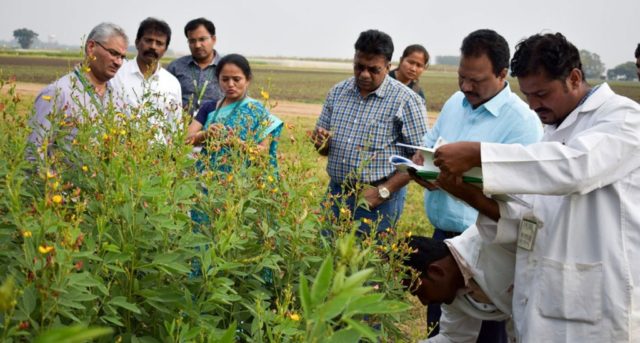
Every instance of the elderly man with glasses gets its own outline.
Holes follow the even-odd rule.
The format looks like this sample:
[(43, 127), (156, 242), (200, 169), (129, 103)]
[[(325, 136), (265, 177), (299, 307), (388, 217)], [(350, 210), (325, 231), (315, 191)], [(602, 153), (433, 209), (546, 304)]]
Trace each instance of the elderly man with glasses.
[[(393, 41), (386, 33), (375, 30), (369, 30), (361, 33), (355, 45), (354, 76), (337, 84), (330, 90), (312, 136), (312, 140), (320, 154), (328, 156), (327, 171), (330, 177), (328, 193), (332, 201), (332, 209), (336, 218), (348, 211), (356, 220), (361, 219), (360, 233), (367, 234), (375, 228), (379, 233), (394, 226), (402, 210), (406, 193), (405, 185), (411, 180), (408, 174), (398, 173), (388, 161), (390, 156), (395, 154), (410, 157), (415, 150), (396, 145), (399, 143), (419, 145), (427, 129), (427, 114), (424, 100), (403, 84), (388, 76), (393, 50)], [(364, 199), (368, 206), (358, 206), (358, 199)]]
[[(42, 90), (35, 100), (34, 109), (35, 113), (30, 122), (32, 132), (29, 137), (29, 141), (34, 147), (39, 149), (47, 136), (54, 134), (51, 129), (51, 118), (59, 115), (68, 119), (75, 118), (82, 118), (83, 113), (93, 116), (112, 106), (123, 106), (117, 100), (122, 97), (116, 95), (115, 89), (110, 82), (123, 63), (128, 44), (128, 38), (123, 29), (113, 23), (101, 23), (92, 29), (88, 36), (85, 46), (85, 61), (73, 69), (73, 71), (52, 83)], [(49, 146), (56, 140), (55, 137), (48, 137)], [(28, 151), (27, 155), (32, 159), (35, 154)], [(41, 153), (45, 152), (40, 149)]]
[(191, 55), (184, 56), (175, 60), (168, 66), (167, 70), (179, 80), (182, 91), (182, 105), (184, 109), (189, 109), (192, 114), (196, 112), (204, 101), (219, 100), (223, 96), (215, 75), (215, 70), (219, 60), (223, 56), (214, 49), (216, 41), (215, 25), (210, 21), (204, 18), (198, 18), (192, 20), (187, 23), (184, 29), (185, 36), (187, 37)]

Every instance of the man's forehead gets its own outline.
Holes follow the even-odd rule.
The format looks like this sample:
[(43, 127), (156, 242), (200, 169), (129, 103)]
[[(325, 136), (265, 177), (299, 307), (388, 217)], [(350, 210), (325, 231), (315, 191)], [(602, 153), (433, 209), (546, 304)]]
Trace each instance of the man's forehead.
[(200, 25), (191, 30), (187, 31), (187, 36), (211, 36), (211, 34), (204, 25)]
[(159, 31), (155, 30), (148, 30), (143, 33), (142, 38), (151, 38), (166, 41), (168, 37), (167, 36), (167, 35)]

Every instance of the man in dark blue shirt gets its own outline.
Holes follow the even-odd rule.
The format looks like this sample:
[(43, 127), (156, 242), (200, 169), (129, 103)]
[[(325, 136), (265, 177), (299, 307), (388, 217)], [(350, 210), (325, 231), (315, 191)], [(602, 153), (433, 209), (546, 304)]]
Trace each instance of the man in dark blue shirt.
[(215, 27), (212, 22), (204, 18), (198, 18), (188, 22), (184, 30), (186, 38), (187, 37), (191, 55), (184, 56), (173, 61), (166, 69), (179, 80), (182, 91), (182, 106), (191, 114), (196, 113), (202, 102), (206, 100), (217, 100), (221, 98), (222, 94), (218, 85), (218, 81), (215, 77), (215, 69), (218, 62), (222, 56), (213, 48), (216, 42)]

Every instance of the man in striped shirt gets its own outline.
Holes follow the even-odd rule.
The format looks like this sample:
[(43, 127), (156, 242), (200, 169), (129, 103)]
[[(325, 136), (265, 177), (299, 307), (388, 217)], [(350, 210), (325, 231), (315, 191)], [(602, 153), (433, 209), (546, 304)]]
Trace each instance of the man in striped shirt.
[[(427, 115), (424, 100), (401, 83), (388, 76), (393, 52), (393, 41), (386, 33), (375, 30), (369, 30), (361, 33), (355, 45), (354, 76), (337, 84), (330, 90), (312, 136), (315, 146), (319, 153), (328, 157), (327, 171), (330, 177), (328, 193), (334, 215), (338, 218), (347, 215), (361, 221), (360, 232), (366, 234), (375, 228), (379, 233), (394, 226), (402, 211), (406, 194), (405, 185), (411, 180), (407, 174), (396, 172), (394, 167), (388, 162), (390, 156), (395, 154), (410, 157), (414, 151), (397, 145), (397, 143), (420, 145), (427, 128)], [(356, 206), (361, 197), (368, 206)]]

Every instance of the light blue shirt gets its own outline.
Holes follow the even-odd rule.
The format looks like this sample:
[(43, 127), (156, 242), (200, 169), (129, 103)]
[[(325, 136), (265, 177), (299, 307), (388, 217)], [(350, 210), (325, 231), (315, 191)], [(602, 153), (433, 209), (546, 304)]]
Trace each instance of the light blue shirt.
[[(507, 82), (504, 88), (490, 100), (475, 109), (471, 105), (460, 91), (456, 92), (445, 104), (433, 128), (424, 137), (424, 146), (432, 147), (438, 138), (442, 137), (446, 142), (467, 141), (475, 141), (510, 144), (521, 144), (526, 145), (537, 142), (541, 139), (543, 132), (542, 125), (536, 113), (531, 110), (525, 102), (512, 92)], [(478, 212), (462, 201), (440, 190), (425, 191), (425, 210), (430, 221), (437, 229), (453, 232), (462, 232), (476, 221)]]

